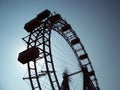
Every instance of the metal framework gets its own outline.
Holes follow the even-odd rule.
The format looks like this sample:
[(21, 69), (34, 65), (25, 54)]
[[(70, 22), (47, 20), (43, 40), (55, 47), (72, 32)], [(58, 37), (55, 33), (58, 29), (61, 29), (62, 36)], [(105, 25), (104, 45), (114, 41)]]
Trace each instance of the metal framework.
[[(40, 20), (41, 19), (37, 17), (41, 15), (39, 15), (34, 19), (37, 19), (37, 23), (39, 23), (39, 26), (33, 27), (35, 28), (30, 31), (28, 29), (29, 34), (26, 37), (22, 38), (25, 42), (27, 45), (27, 49), (28, 49), (34, 46), (38, 48), (40, 52), (39, 53), (39, 57), (34, 59), (33, 61), (27, 62), (28, 70), (28, 77), (24, 77), (23, 79), (28, 79), (30, 82), (32, 90), (43, 90), (40, 81), (39, 83), (39, 78), (41, 78), (43, 76), (48, 75), (50, 84), (52, 90), (69, 90), (68, 77), (82, 72), (84, 77), (83, 78), (83, 90), (100, 90), (95, 73), (95, 72), (92, 66), (91, 62), (85, 49), (79, 38), (75, 32), (72, 28), (60, 15), (61, 14), (51, 13), (49, 10), (44, 10), (48, 12), (49, 11), (50, 15), (46, 15), (45, 17)], [(79, 65), (82, 69), (82, 71), (80, 70), (76, 72), (69, 74), (70, 75), (65, 74), (64, 77), (62, 85), (60, 84), (58, 78), (56, 74), (56, 70), (54, 66), (52, 55), (51, 46), (51, 40), (50, 42), (51, 36), (51, 32), (52, 30), (60, 34), (66, 41), (71, 48), (75, 55), (79, 63)], [(46, 70), (44, 71), (42, 71), (38, 70), (36, 63), (37, 62), (42, 59), (46, 60), (45, 61)], [(25, 28), (26, 30), (26, 25)], [(77, 48), (76, 46), (77, 44)]]

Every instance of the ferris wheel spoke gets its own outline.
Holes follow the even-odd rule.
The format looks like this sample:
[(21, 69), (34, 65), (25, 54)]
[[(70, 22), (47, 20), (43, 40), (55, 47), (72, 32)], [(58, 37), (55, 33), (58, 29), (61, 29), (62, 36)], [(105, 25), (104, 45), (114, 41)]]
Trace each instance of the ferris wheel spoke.
[(79, 71), (72, 73), (66, 76), (68, 76), (69, 77), (77, 74), (82, 72), (83, 71)]

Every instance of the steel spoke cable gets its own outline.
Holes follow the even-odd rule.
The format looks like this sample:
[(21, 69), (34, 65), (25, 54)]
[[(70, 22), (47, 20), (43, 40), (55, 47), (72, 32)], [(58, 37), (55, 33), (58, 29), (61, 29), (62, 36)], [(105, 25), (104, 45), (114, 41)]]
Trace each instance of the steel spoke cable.
[[(60, 37), (60, 35), (53, 34), (55, 38), (53, 38), (53, 42), (54, 41), (56, 42), (52, 44), (56, 46), (56, 48), (58, 48), (60, 52), (62, 50), (60, 49), (62, 48), (58, 47), (64, 45), (65, 47), (62, 47), (64, 50), (70, 52), (68, 50), (70, 49), (66, 48), (67, 45), (69, 48), (70, 48), (68, 44), (63, 38), (64, 37)], [(63, 43), (64, 40), (65, 43)], [(66, 54), (64, 53), (63, 51), (64, 55)], [(56, 33), (57, 33), (57, 32), (56, 31)], [(59, 37), (58, 38), (58, 36), (59, 36)], [(61, 41), (60, 42), (60, 40), (61, 40)], [(68, 57), (69, 57), (69, 56), (68, 55)]]
[[(69, 65), (71, 64), (72, 66), (75, 66), (73, 63), (72, 64), (68, 61), (72, 58), (70, 58), (70, 59), (66, 58), (65, 56), (64, 59), (61, 59), (60, 57), (58, 57), (58, 55), (53, 55), (53, 58), (56, 59), (57, 61), (62, 62), (64, 66), (65, 61)], [(61, 55), (63, 57), (63, 56)], [(59, 54), (60, 55), (60, 54)]]
[[(65, 62), (70, 63), (69, 60), (74, 61), (72, 60), (71, 59), (70, 54), (69, 56), (63, 55), (65, 54), (58, 52), (58, 54), (56, 50), (53, 51), (57, 54), (52, 56), (55, 57), (58, 59), (60, 58), (62, 60), (60, 57), (61, 56), (64, 58)], [(76, 59), (76, 58), (75, 57), (75, 59)], [(73, 63), (72, 62), (72, 64), (73, 64)]]
[(54, 56), (52, 57), (56, 60), (58, 60), (55, 62), (59, 61), (58, 62), (63, 64), (61, 65), (65, 65), (65, 64), (70, 66), (71, 67), (76, 67), (76, 65), (74, 65), (73, 61), (70, 62), (69, 60), (65, 59), (61, 59), (60, 57)]
[[(70, 63), (70, 62), (66, 62), (66, 60), (62, 60), (62, 59), (59, 60), (58, 57), (53, 57), (56, 58), (57, 61), (59, 61), (59, 64), (56, 64), (61, 66), (61, 65), (64, 66), (64, 65), (70, 66), (71, 68), (76, 67), (76, 65), (74, 65), (73, 63)], [(61, 62), (62, 64), (60, 64)], [(61, 61), (60, 60), (61, 60)]]
[(63, 63), (63, 65), (66, 64), (71, 66), (72, 67), (76, 67), (75, 63), (74, 62), (73, 64), (74, 60), (68, 59), (62, 59), (59, 57), (54, 56), (54, 58), (58, 61)]
[[(72, 51), (72, 50), (68, 50), (70, 49), (66, 50), (68, 54), (67, 54), (63, 52), (61, 52), (65, 54), (63, 54), (66, 58), (66, 56), (70, 58), (71, 60), (70, 54), (69, 56), (70, 51)], [(58, 48), (59, 50), (58, 51), (62, 50), (60, 49), (62, 48)], [(66, 48), (63, 47), (65, 51)], [(60, 45), (59, 41), (58, 44), (59, 45)], [(57, 45), (54, 46), (57, 47)], [(56, 37), (55, 36), (55, 38), (56, 38)], [(66, 44), (67, 44), (67, 43), (66, 42)], [(70, 48), (70, 47), (69, 46), (69, 48)], [(53, 47), (53, 49), (54, 49), (54, 48)]]

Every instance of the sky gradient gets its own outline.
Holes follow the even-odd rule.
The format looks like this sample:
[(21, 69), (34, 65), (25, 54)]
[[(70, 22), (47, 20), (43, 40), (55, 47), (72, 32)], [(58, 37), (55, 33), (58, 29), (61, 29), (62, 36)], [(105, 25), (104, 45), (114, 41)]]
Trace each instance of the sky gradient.
[(0, 82), (0, 90), (31, 90), (29, 85), (24, 81), (23, 82), (22, 78), (26, 72), (26, 70), (24, 70), (26, 66), (21, 64), (17, 61), (18, 53), (25, 49), (25, 47), (24, 42), (20, 39), (23, 37), (27, 35), (27, 33), (24, 29), (24, 24), (36, 16), (37, 14), (46, 9), (49, 9), (50, 11), (60, 13), (62, 17), (66, 19), (69, 24), (71, 24), (72, 27), (80, 38), (87, 51), (92, 63), (95, 70), (99, 85), (101, 89), (102, 90), (120, 90), (120, 36), (120, 0), (0, 0), (0, 44), (1, 42), (0, 49)]

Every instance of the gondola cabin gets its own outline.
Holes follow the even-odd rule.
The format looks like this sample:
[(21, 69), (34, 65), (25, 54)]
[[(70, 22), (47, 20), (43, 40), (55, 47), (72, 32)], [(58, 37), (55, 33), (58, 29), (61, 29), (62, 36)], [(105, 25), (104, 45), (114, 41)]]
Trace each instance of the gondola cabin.
[(67, 25), (63, 26), (61, 30), (63, 31), (61, 32), (64, 32), (72, 28), (71, 27), (68, 23)]
[(27, 23), (25, 24), (24, 28), (27, 32), (31, 32), (36, 28), (40, 26), (40, 23), (38, 18), (35, 18), (33, 19)]
[(25, 64), (29, 62), (34, 60), (39, 57), (39, 49), (36, 47), (32, 47), (28, 49), (20, 53), (19, 52), (18, 61), (19, 61), (23, 64)]
[(46, 10), (37, 15), (37, 18), (41, 21), (46, 18), (50, 16), (50, 11), (48, 10)]
[(58, 14), (54, 14), (56, 15), (50, 17), (49, 20), (52, 24), (54, 24), (58, 22), (61, 18), (62, 17)]
[(71, 40), (71, 45), (74, 45), (79, 43), (80, 42), (79, 38), (74, 38), (76, 39)]

